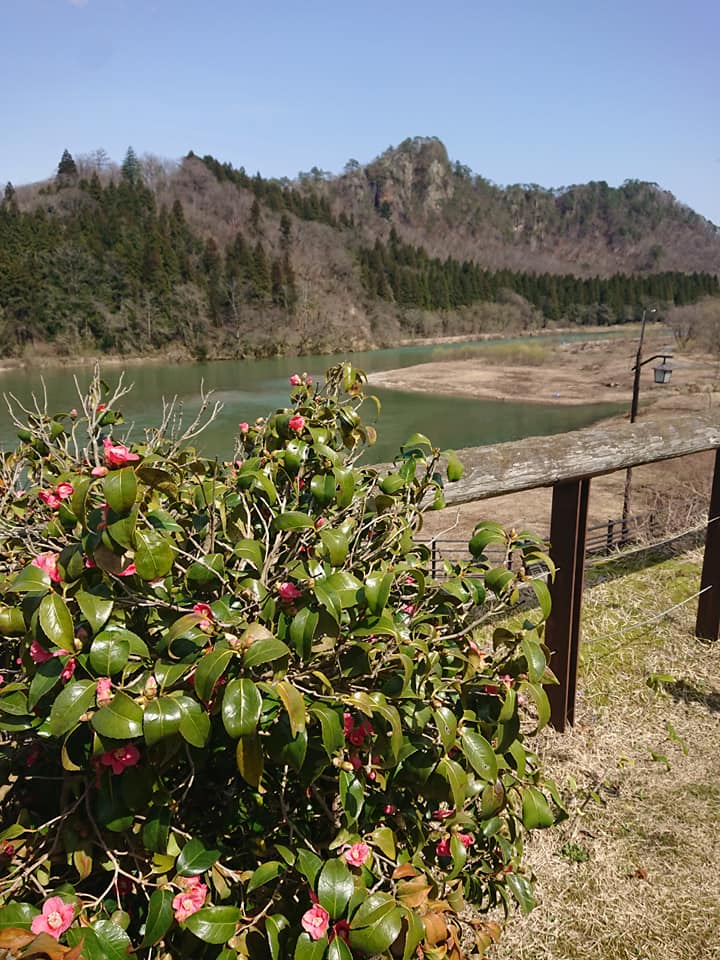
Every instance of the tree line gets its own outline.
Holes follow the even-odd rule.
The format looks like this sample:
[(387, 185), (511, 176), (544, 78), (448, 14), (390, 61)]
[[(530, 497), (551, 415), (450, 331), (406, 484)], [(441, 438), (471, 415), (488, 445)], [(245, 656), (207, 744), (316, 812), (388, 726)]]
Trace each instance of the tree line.
[(387, 244), (378, 239), (372, 247), (361, 247), (358, 253), (363, 286), (371, 296), (396, 303), (401, 306), (430, 310), (453, 310), (480, 302), (493, 302), (501, 298), (504, 291), (518, 294), (541, 311), (548, 321), (563, 319), (583, 323), (619, 323), (636, 317), (649, 301), (679, 306), (696, 302), (703, 297), (720, 295), (718, 276), (704, 272), (687, 273), (668, 271), (645, 275), (615, 274), (611, 276), (583, 278), (567, 274), (561, 275), (484, 269), (473, 261), (431, 257), (424, 248), (402, 242), (393, 227)]

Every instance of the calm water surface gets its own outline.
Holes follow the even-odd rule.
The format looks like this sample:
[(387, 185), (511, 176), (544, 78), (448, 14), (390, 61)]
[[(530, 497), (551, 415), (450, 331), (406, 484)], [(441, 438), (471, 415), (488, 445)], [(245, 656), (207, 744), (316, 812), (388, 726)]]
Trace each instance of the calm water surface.
[[(162, 399), (176, 397), (182, 403), (186, 420), (191, 420), (199, 405), (201, 383), (224, 405), (221, 415), (196, 443), (206, 455), (229, 458), (239, 423), (264, 416), (289, 403), (289, 375), (306, 370), (318, 380), (330, 365), (348, 358), (367, 373), (399, 368), (435, 359), (440, 355), (438, 346), (412, 346), (353, 354), (349, 357), (338, 355), (202, 363), (129, 365), (124, 380), (134, 388), (120, 405), (134, 437), (140, 440), (143, 429), (159, 422)], [(534, 435), (546, 435), (576, 429), (623, 410), (619, 404), (592, 404), (562, 407), (530, 403), (480, 400), (391, 391), (372, 387), (371, 391), (381, 399), (382, 411), (378, 424), (379, 436), (373, 459), (388, 460), (414, 431), (423, 431), (441, 448), (482, 445)], [(12, 393), (27, 404), (33, 391), (41, 397), (44, 380), (50, 412), (67, 410), (78, 404), (73, 373), (82, 387), (91, 379), (91, 365), (71, 368), (0, 372), (0, 393)], [(17, 442), (5, 405), (0, 409), (0, 445), (6, 449)], [(108, 383), (115, 384), (122, 368), (109, 365), (102, 372)], [(452, 345), (477, 351), (479, 364), (487, 341)], [(365, 414), (369, 422), (375, 422), (374, 405), (367, 404)]]

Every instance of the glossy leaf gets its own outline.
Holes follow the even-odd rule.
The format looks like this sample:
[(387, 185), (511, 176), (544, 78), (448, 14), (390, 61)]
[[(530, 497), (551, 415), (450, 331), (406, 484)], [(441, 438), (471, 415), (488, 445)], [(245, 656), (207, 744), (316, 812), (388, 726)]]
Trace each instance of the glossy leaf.
[(128, 935), (119, 925), (108, 920), (98, 920), (92, 924), (92, 929), (103, 952), (105, 960), (126, 960), (132, 948), (132, 944)]
[(384, 953), (397, 940), (402, 928), (402, 913), (395, 900), (387, 894), (379, 891), (369, 895), (359, 907), (350, 923), (350, 944), (353, 949), (368, 954)]
[(128, 513), (134, 504), (137, 496), (137, 481), (135, 472), (132, 468), (129, 467), (110, 472), (103, 481), (103, 493), (106, 501), (113, 512), (117, 514), (123, 514)]
[(328, 757), (331, 758), (344, 748), (345, 742), (341, 720), (338, 712), (325, 704), (313, 703), (309, 709), (311, 716), (319, 718), (321, 725), (321, 735), (323, 746)]
[(47, 593), (51, 587), (51, 583), (49, 575), (43, 570), (29, 563), (10, 581), (9, 590), (14, 593), (43, 594)]
[(96, 712), (91, 719), (92, 726), (100, 735), (117, 740), (126, 740), (141, 736), (143, 731), (143, 708), (124, 692), (118, 692), (111, 702)]
[(341, 917), (354, 890), (354, 880), (345, 862), (339, 858), (327, 860), (320, 873), (317, 884), (317, 895), (320, 905), (326, 909), (333, 920)]
[(257, 730), (262, 708), (262, 696), (256, 684), (250, 678), (237, 678), (230, 681), (225, 689), (222, 704), (222, 716), (223, 724), (229, 736), (236, 738), (252, 734)]
[(236, 748), (236, 761), (238, 770), (245, 781), (256, 790), (260, 785), (264, 766), (264, 760), (262, 748), (259, 738), (255, 735), (239, 737)]
[(69, 652), (73, 650), (74, 637), (74, 629), (72, 617), (68, 608), (64, 601), (58, 594), (50, 593), (41, 600), (39, 610), (39, 618), (42, 629), (49, 640), (56, 646)]
[(154, 581), (164, 577), (171, 571), (174, 561), (175, 551), (167, 536), (157, 531), (147, 531), (137, 534), (137, 547), (134, 559), (137, 573), (144, 581)]
[(248, 649), (243, 653), (243, 665), (248, 668), (272, 662), (290, 654), (290, 648), (283, 642), (274, 637), (269, 637), (264, 639), (254, 640)]
[(59, 737), (71, 730), (80, 720), (83, 714), (94, 704), (96, 689), (96, 682), (88, 680), (80, 680), (78, 681), (70, 681), (55, 699), (50, 712), (49, 723), (50, 732), (54, 737)]
[(143, 714), (143, 731), (146, 743), (151, 745), (178, 732), (182, 718), (182, 712), (181, 708), (175, 699), (170, 697), (161, 697), (146, 704)]
[(149, 899), (145, 933), (140, 945), (143, 949), (159, 942), (163, 938), (173, 923), (174, 917), (172, 906), (173, 894), (169, 889), (161, 888), (154, 891)]
[(88, 623), (93, 634), (101, 630), (106, 623), (112, 612), (115, 602), (111, 599), (106, 599), (80, 589), (75, 596), (81, 611)]
[(296, 942), (294, 954), (294, 960), (322, 960), (328, 948), (328, 940), (327, 936), (314, 940), (305, 932), (302, 932)]
[(477, 774), (485, 781), (494, 782), (497, 776), (497, 758), (491, 744), (481, 735), (465, 728), (461, 736), (461, 741), (463, 752)]
[(554, 816), (544, 795), (536, 787), (526, 787), (523, 793), (522, 812), (522, 820), (526, 829), (546, 828), (554, 825)]
[(202, 941), (212, 944), (221, 944), (226, 942), (233, 936), (242, 916), (240, 911), (237, 907), (229, 906), (210, 906), (202, 908), (187, 919), (186, 925), (189, 930)]
[(296, 737), (299, 732), (304, 732), (306, 727), (305, 712), (305, 704), (303, 696), (288, 680), (282, 680), (277, 683), (276, 688), (278, 694), (287, 712), (293, 737)]
[(287, 511), (275, 517), (272, 523), (272, 529), (279, 531), (284, 531), (301, 529), (314, 527), (315, 522), (312, 516), (298, 511)]
[(111, 676), (122, 671), (127, 664), (130, 654), (130, 644), (128, 639), (117, 632), (111, 631), (104, 631), (97, 635), (91, 645), (89, 658), (92, 669), (100, 676)]
[(58, 658), (53, 658), (38, 665), (36, 673), (31, 682), (29, 693), (27, 697), (26, 704), (29, 710), (33, 710), (39, 700), (53, 689), (59, 682), (63, 667), (62, 661)]
[(284, 869), (283, 864), (275, 860), (270, 860), (265, 862), (254, 871), (248, 882), (246, 889), (248, 893), (264, 885), (279, 876)]
[(194, 680), (194, 687), (197, 694), (200, 699), (207, 702), (211, 699), (217, 683), (222, 676), (235, 655), (233, 649), (221, 649), (212, 651), (201, 658), (197, 667)]
[(208, 870), (217, 862), (221, 855), (219, 850), (206, 848), (201, 840), (195, 838), (188, 841), (182, 849), (177, 859), (176, 866), (178, 873), (185, 876), (193, 876), (198, 875)]
[(199, 748), (204, 747), (209, 737), (211, 726), (210, 719), (205, 709), (196, 701), (189, 697), (178, 697), (176, 701), (181, 711), (179, 730), (180, 735), (191, 745)]

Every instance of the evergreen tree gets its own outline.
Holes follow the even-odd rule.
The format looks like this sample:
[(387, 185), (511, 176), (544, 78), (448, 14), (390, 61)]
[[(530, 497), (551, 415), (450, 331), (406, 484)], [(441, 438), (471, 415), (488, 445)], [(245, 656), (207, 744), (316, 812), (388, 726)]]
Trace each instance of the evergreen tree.
[(141, 165), (132, 146), (129, 146), (122, 164), (121, 169), (123, 180), (130, 185), (134, 185), (140, 182), (141, 178)]
[(58, 165), (56, 179), (58, 186), (64, 186), (74, 181), (77, 177), (77, 168), (74, 160), (69, 151), (65, 148)]

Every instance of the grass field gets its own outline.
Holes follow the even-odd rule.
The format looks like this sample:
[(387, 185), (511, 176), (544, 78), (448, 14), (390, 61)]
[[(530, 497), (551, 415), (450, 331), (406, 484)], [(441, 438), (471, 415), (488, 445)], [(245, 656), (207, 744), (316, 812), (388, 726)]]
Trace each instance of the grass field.
[(698, 551), (641, 568), (601, 566), (590, 574), (585, 597), (578, 708), (575, 727), (563, 736), (550, 731), (542, 734), (541, 753), (548, 770), (568, 796), (571, 818), (560, 826), (534, 836), (528, 847), (528, 860), (537, 874), (537, 908), (528, 916), (513, 915), (492, 960), (718, 960), (720, 956), (720, 644), (699, 643), (693, 636), (697, 600), (682, 603), (698, 590), (701, 556)]

